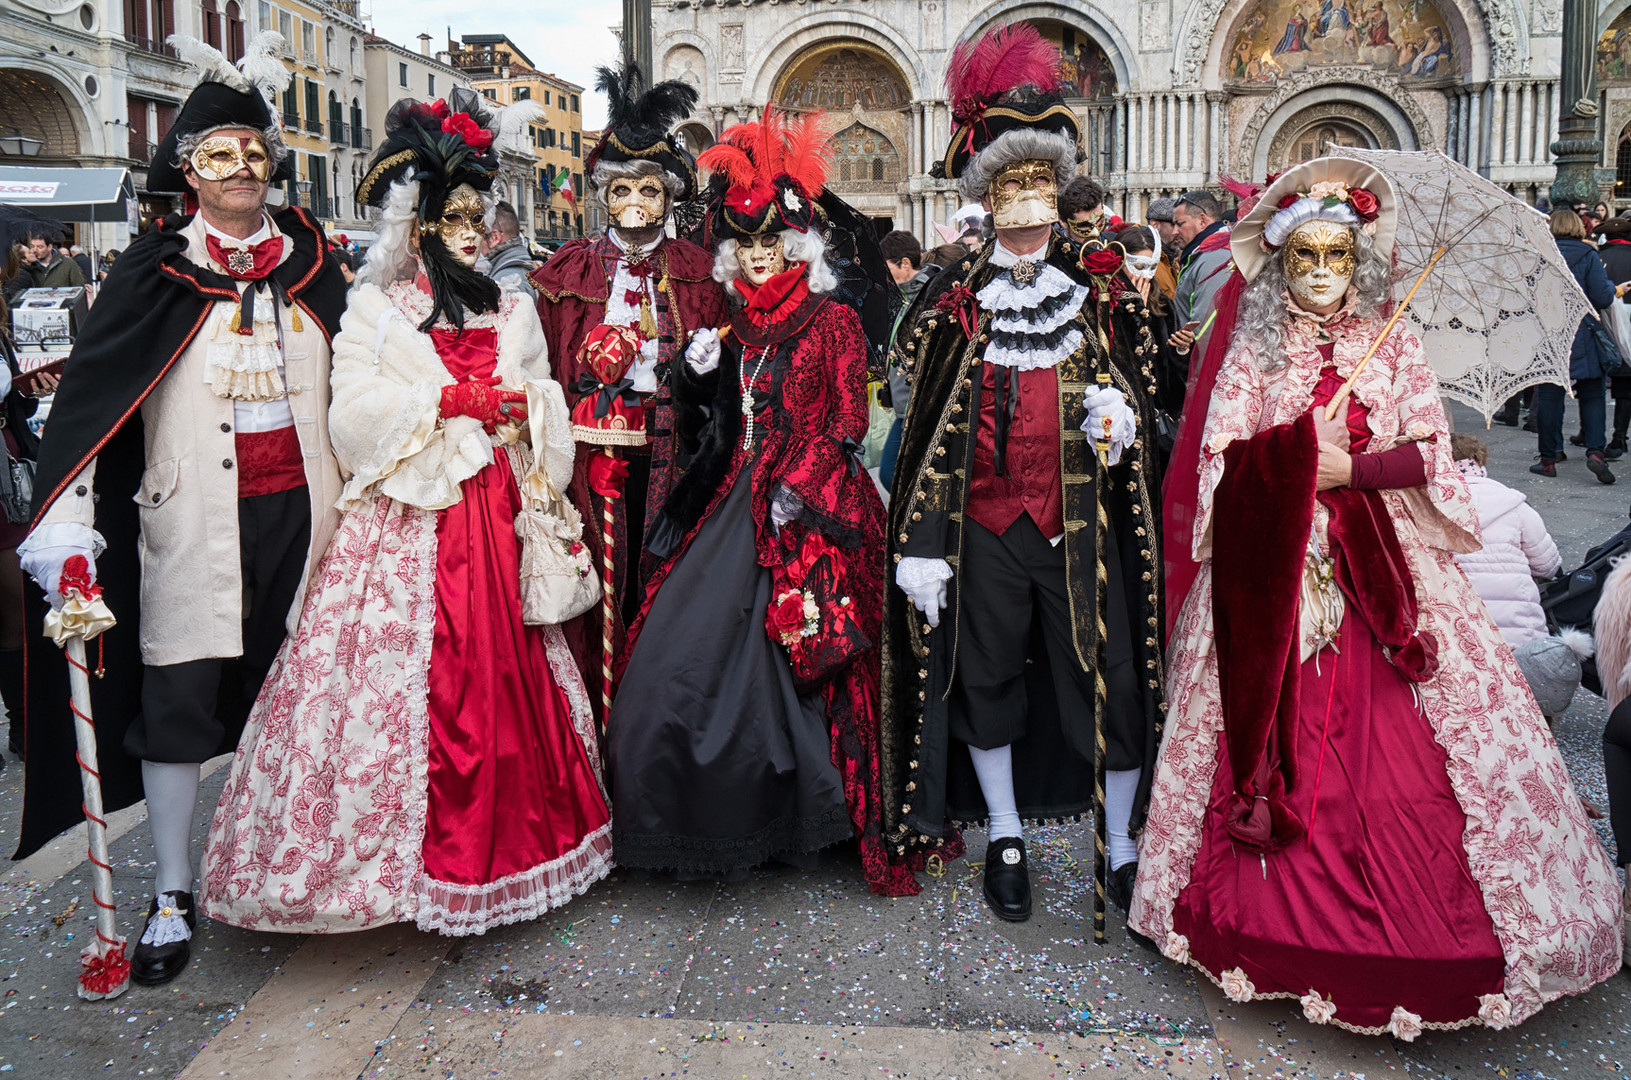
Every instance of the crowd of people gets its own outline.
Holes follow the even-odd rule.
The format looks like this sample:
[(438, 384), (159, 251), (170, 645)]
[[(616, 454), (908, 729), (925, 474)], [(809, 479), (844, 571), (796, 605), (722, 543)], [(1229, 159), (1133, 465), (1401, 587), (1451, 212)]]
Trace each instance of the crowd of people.
[[(964, 828), (984, 827), (983, 899), (1001, 920), (1033, 917), (1028, 831), (1040, 822), (1091, 822), (1094, 938), (1118, 932), (1204, 975), (1233, 999), (1298, 998), (1309, 1021), (1411, 1039), (1427, 1028), (1507, 1027), (1620, 971), (1631, 908), (1547, 726), (1569, 704), (1590, 646), (1548, 628), (1533, 580), (1559, 569), (1558, 551), (1521, 495), (1488, 479), (1482, 442), (1454, 436), (1421, 342), (1405, 327), (1384, 331), (1400, 211), (1388, 177), (1350, 158), (1305, 161), (1227, 209), (1206, 190), (1152, 203), (1140, 223), (1117, 217), (1081, 166), (1078, 119), (1060, 94), (1057, 48), (1022, 22), (957, 46), (947, 84), (958, 125), (937, 166), (966, 204), (937, 249), (902, 231), (881, 237), (825, 185), (831, 158), (821, 117), (764, 109), (695, 159), (669, 130), (695, 106), (693, 87), (603, 68), (609, 123), (584, 165), (609, 229), (535, 261), (511, 206), (494, 199), (495, 139), (516, 117), (467, 92), (395, 105), (356, 197), (381, 212), (366, 256), (333, 249), (309, 213), (265, 203), (290, 167), (265, 72), (191, 43), (205, 73), (155, 155), (148, 184), (189, 201), (119, 256), (79, 338), (38, 451), (33, 509), (12, 538), (33, 619), (99, 596), (113, 613), (92, 692), (106, 805), (146, 799), (157, 864), (148, 919), (129, 959), (134, 982), (163, 985), (187, 968), (197, 913), (255, 931), (342, 932), (402, 921), (445, 934), (474, 934), (562, 907), (618, 866), (686, 879), (727, 880), (852, 842), (875, 895), (915, 895), (924, 868), (964, 855)], [(81, 813), (65, 669), (52, 649), (30, 651), (23, 854), (71, 826)], [(1605, 479), (1605, 364), (1586, 355), (1576, 372), (1589, 468)], [(1620, 860), (1631, 860), (1631, 726), (1616, 708), (1609, 771)], [(202, 761), (234, 752), (196, 875), (190, 848)], [(1557, 211), (1552, 228), (1593, 303), (1606, 307), (1578, 214)], [(1560, 418), (1543, 386), (1534, 403), (1543, 461), (1560, 461)], [(0, 623), (0, 694), (19, 697), (7, 625)], [(1619, 700), (1631, 672), (1599, 666)], [(701, 208), (680, 237), (678, 206)]]

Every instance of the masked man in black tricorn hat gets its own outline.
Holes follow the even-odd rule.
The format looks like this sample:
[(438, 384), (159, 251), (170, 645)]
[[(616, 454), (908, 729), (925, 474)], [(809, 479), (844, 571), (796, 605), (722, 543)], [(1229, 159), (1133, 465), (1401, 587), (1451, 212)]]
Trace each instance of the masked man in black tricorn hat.
[[(157, 864), (154, 902), (132, 961), (132, 980), (150, 986), (170, 981), (187, 966), (195, 921), (190, 840), (202, 762), (232, 747), (298, 605), (309, 572), (334, 532), (342, 483), (328, 439), (330, 340), (336, 334), (347, 288), (320, 227), (304, 209), (266, 210), (269, 188), (292, 177), (292, 159), (269, 101), (287, 82), (277, 33), (255, 37), (238, 66), (204, 43), (173, 36), (170, 41), (203, 75), (149, 165), (149, 189), (185, 194), (198, 212), (167, 217), (121, 253), (72, 352), (40, 450), (32, 533), (19, 550), (23, 567), (58, 604), (65, 563), (83, 556), (118, 622), (103, 638), (105, 679), (91, 681), (105, 806), (114, 810), (146, 797)], [(69, 692), (60, 651), (32, 645), (21, 857), (81, 819)]]
[(1095, 932), (1102, 939), (1105, 887), (1125, 910), (1138, 857), (1131, 835), (1140, 823), (1163, 705), (1152, 395), (1157, 354), (1139, 295), (1118, 285), (1119, 249), (1083, 246), (1055, 235), (1056, 193), (1078, 166), (1078, 121), (1058, 93), (1058, 52), (1031, 27), (1020, 23), (959, 46), (947, 77), (958, 126), (941, 167), (967, 200), (981, 202), (993, 215), (997, 237), (926, 287), (905, 321), (899, 356), (913, 384), (890, 509), (893, 577), (884, 624), (884, 699), (885, 835), (898, 857), (941, 840), (952, 821), (989, 821), (983, 892), (998, 916), (1022, 922), (1032, 911), (1023, 822), (1096, 817)]

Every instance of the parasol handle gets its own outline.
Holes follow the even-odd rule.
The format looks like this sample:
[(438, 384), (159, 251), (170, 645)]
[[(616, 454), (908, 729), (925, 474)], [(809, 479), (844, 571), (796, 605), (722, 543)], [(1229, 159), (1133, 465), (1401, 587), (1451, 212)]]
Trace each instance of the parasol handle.
[(1356, 380), (1364, 370), (1379, 347), (1387, 338), (1421, 286), (1448, 249), (1448, 245), (1441, 245), (1432, 256), (1407, 294), (1389, 317), (1381, 333), (1371, 344), (1364, 355), (1355, 367), (1354, 372), (1333, 397), (1328, 405), (1325, 416), (1327, 422), (1333, 420), (1351, 393)]

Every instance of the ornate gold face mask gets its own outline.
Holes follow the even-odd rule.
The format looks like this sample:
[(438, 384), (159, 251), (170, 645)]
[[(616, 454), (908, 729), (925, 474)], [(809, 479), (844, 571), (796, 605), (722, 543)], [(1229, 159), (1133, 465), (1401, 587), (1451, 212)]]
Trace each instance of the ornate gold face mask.
[(1098, 239), (1102, 231), (1105, 219), (1103, 209), (1089, 213), (1086, 217), (1063, 222), (1068, 232), (1076, 241), (1087, 242)]
[(1291, 294), (1300, 306), (1309, 309), (1327, 307), (1344, 297), (1357, 265), (1357, 254), (1353, 230), (1349, 227), (1335, 222), (1315, 221), (1299, 227), (1287, 239), (1282, 251), (1283, 265)]
[(434, 234), (447, 248), (453, 258), (467, 267), (473, 267), (480, 255), (481, 241), (488, 231), (484, 220), (485, 208), (479, 194), (469, 184), (461, 184), (450, 193), (444, 204), (442, 215), (438, 221), (420, 224), (421, 234)]
[(782, 236), (778, 233), (763, 233), (738, 243), (737, 254), (742, 270), (742, 275), (753, 287), (761, 286), (772, 277), (786, 270), (788, 265)]
[(607, 193), (607, 204), (612, 223), (618, 228), (636, 230), (659, 226), (665, 220), (668, 210), (668, 192), (658, 176), (644, 176), (636, 178), (618, 178), (612, 182)]
[(225, 181), (247, 168), (257, 181), (268, 182), (273, 170), (271, 158), (262, 138), (216, 135), (204, 139), (193, 153), (190, 160), (195, 172), (204, 179), (212, 181)]
[(1052, 224), (1057, 218), (1057, 189), (1053, 162), (1039, 159), (1028, 159), (1008, 165), (996, 175), (989, 190), (994, 226), (998, 229), (1025, 228)]

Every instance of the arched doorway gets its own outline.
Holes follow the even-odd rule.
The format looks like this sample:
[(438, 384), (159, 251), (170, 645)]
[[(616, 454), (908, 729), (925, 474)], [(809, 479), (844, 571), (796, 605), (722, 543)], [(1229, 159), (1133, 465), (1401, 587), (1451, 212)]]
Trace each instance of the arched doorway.
[(1293, 165), (1325, 154), (1332, 146), (1398, 149), (1398, 143), (1388, 125), (1368, 109), (1348, 103), (1328, 103), (1310, 106), (1290, 117), (1271, 140), (1268, 152), (1268, 174), (1282, 172)]
[(835, 163), (828, 186), (864, 213), (879, 219), (898, 216), (907, 192), (909, 164), (905, 157), (911, 134), (911, 96), (907, 81), (893, 61), (876, 47), (858, 42), (827, 41), (796, 56), (778, 78), (773, 100), (781, 107), (792, 112), (822, 111), (828, 114), (828, 123), (834, 134)]
[(19, 69), (0, 69), (0, 131), (16, 133), (43, 142), (38, 158), (72, 159), (82, 153), (79, 128), (74, 119), (73, 107), (52, 79), (43, 75)]
[(706, 125), (699, 122), (688, 122), (681, 125), (677, 131), (686, 148), (693, 156), (698, 155), (713, 145), (715, 140), (713, 133)]

